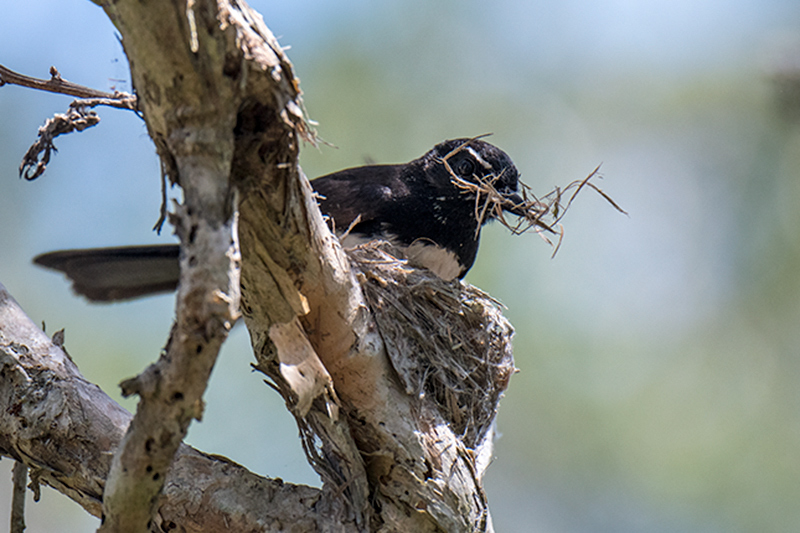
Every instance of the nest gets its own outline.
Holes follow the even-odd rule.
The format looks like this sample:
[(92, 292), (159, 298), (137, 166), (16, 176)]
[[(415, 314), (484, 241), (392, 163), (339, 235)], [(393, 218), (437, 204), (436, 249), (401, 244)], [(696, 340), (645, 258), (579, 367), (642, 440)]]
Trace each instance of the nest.
[(349, 250), (351, 264), (357, 271), (368, 302), (378, 325), (392, 364), (406, 392), (426, 402), (432, 402), (454, 432), (460, 436), (467, 447), (475, 449), (485, 437), (493, 424), (499, 399), (515, 370), (511, 345), (513, 328), (501, 313), (501, 305), (487, 294), (461, 281), (444, 281), (427, 270), (408, 267), (399, 251), (386, 242), (374, 241)]

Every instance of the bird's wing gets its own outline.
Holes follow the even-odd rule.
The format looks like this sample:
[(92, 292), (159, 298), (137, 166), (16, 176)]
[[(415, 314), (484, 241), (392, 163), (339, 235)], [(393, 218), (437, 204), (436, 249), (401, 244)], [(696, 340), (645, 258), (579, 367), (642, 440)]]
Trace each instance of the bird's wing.
[(373, 165), (344, 170), (315, 179), (310, 183), (320, 197), (319, 201), (321, 212), (333, 219), (336, 232), (344, 232), (360, 216), (359, 223), (352, 229), (367, 233), (377, 233), (381, 228), (373, 228), (377, 220), (382, 218), (381, 206), (386, 206), (389, 200), (399, 201), (410, 193), (402, 179), (402, 165)]

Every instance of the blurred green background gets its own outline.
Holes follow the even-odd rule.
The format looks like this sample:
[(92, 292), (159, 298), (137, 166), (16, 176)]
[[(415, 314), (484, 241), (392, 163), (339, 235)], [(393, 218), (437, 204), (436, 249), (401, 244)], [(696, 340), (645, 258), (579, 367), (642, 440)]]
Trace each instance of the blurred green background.
[[(311, 115), (329, 146), (303, 148), (302, 164), (311, 177), (365, 162), (401, 162), (416, 158), (442, 139), (494, 132), (490, 140), (508, 152), (533, 190), (540, 194), (585, 176), (602, 162), (603, 188), (631, 214), (619, 215), (597, 195), (582, 193), (565, 220), (566, 236), (558, 256), (534, 234), (513, 237), (499, 225), (485, 230), (477, 263), (467, 279), (502, 301), (516, 330), (515, 355), (519, 369), (500, 408), (496, 453), (486, 483), (497, 532), (800, 532), (800, 80), (800, 4), (795, 0), (676, 0), (583, 2), (576, 0), (406, 1), (253, 1), (294, 61)], [(17, 178), (18, 163), (44, 120), (67, 107), (68, 98), (5, 86), (0, 97), (0, 278), (35, 321), (45, 321), (49, 332), (66, 327), (66, 345), (87, 377), (118, 398), (117, 384), (156, 358), (169, 330), (173, 299), (163, 296), (126, 304), (94, 307), (72, 296), (63, 278), (31, 266), (30, 257), (52, 249), (168, 241), (150, 232), (159, 208), (159, 166), (142, 122), (129, 113), (101, 108), (101, 125), (57, 140), (59, 150), (42, 179), (29, 183)], [(240, 326), (225, 347), (211, 381), (204, 421), (193, 425), (187, 441), (205, 451), (226, 455), (259, 473), (301, 483), (319, 483), (301, 454), (296, 427), (277, 397), (250, 369), (248, 334)], [(31, 0), (4, 3), (0, 27), (0, 64), (42, 78), (54, 64), (66, 79), (101, 89), (130, 89), (127, 65), (113, 28), (100, 9), (86, 1)], [(29, 531), (92, 531), (98, 524), (75, 504), (47, 488), (40, 503), (28, 508)], [(8, 520), (11, 461), (1, 462), (0, 521)]]

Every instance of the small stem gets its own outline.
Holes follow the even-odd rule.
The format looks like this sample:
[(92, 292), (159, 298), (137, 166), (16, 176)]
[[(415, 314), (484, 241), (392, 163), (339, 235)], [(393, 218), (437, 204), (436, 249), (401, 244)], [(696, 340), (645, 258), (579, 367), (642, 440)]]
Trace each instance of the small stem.
[(12, 470), (13, 490), (10, 529), (10, 533), (21, 533), (26, 529), (25, 520), (25, 503), (26, 489), (28, 474), (28, 467), (20, 462), (15, 462)]
[[(121, 92), (111, 93), (97, 90), (64, 80), (53, 66), (50, 70), (51, 77), (48, 81), (20, 74), (0, 65), (0, 86), (7, 84), (12, 85), (17, 85), (34, 89), (64, 94), (83, 99), (95, 99), (116, 101), (121, 100), (135, 100), (134, 96)], [(106, 105), (115, 105), (108, 102), (99, 102)], [(136, 109), (135, 105), (126, 107)]]
[(54, 92), (70, 95), (79, 98), (114, 98), (114, 94), (96, 90), (70, 82), (62, 79), (55, 68), (52, 66), (50, 71), (52, 76), (50, 80), (44, 80), (23, 75), (15, 72), (1, 65), (0, 66), (0, 81), (4, 84), (18, 85), (45, 91)]

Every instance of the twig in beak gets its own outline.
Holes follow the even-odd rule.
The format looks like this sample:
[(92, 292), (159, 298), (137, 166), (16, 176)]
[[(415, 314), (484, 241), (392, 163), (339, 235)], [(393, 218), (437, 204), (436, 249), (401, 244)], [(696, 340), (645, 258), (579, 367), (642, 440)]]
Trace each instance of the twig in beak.
[[(590, 181), (594, 178), (600, 178), (599, 166), (583, 179), (574, 181), (562, 188), (558, 187), (540, 199), (531, 193), (528, 186), (519, 181), (522, 196), (516, 193), (501, 193), (494, 187), (503, 174), (473, 175), (474, 182), (458, 176), (449, 164), (449, 159), (470, 143), (472, 138), (454, 149), (441, 159), (451, 177), (451, 181), (459, 188), (468, 193), (475, 195), (476, 238), (487, 216), (496, 219), (514, 234), (520, 234), (532, 229), (549, 244), (554, 247), (553, 256), (557, 253), (563, 240), (564, 228), (560, 222), (572, 204), (578, 193), (585, 187), (589, 187), (598, 193), (617, 210), (624, 214), (628, 214), (623, 209), (595, 184)], [(518, 221), (512, 225), (504, 218), (504, 212), (508, 212), (519, 217)], [(555, 244), (545, 236), (545, 232), (559, 236)], [(564, 196), (568, 191), (572, 191), (565, 205), (561, 202)]]

